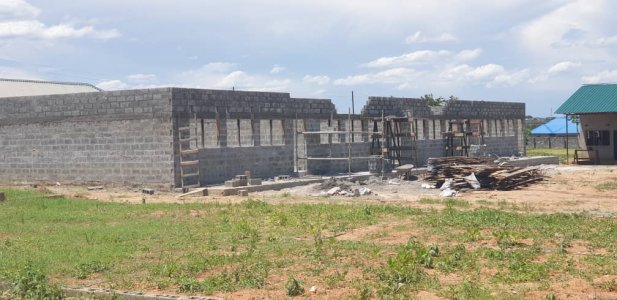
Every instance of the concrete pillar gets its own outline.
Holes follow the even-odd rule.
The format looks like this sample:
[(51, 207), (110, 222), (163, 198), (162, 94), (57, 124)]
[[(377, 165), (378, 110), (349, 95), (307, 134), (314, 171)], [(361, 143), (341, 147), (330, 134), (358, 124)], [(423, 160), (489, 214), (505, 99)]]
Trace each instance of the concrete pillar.
[(252, 133), (253, 142), (253, 146), (261, 146), (261, 132), (260, 127), (261, 123), (259, 119), (253, 119), (255, 118), (251, 119)]
[(219, 135), (219, 143), (220, 147), (228, 147), (227, 140), (227, 119), (225, 118), (220, 118), (217, 120)]

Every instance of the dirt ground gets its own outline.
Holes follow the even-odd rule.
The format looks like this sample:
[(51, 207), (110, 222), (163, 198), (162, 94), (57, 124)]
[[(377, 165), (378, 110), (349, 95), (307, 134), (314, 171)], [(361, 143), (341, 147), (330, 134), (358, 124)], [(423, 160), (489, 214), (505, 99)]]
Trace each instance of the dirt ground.
[[(597, 215), (608, 216), (617, 215), (617, 189), (602, 190), (597, 188), (600, 184), (617, 183), (617, 166), (544, 166), (546, 180), (514, 191), (468, 191), (459, 194), (455, 199), (467, 201), (471, 209), (481, 206), (497, 206), (507, 209), (523, 210), (531, 212), (585, 212)], [(386, 181), (370, 180), (366, 186), (373, 192), (369, 195), (359, 197), (337, 196), (329, 196), (319, 189), (319, 184), (315, 184), (273, 191), (250, 193), (249, 198), (262, 200), (272, 204), (311, 203), (336, 203), (340, 204), (359, 203), (388, 203), (423, 208), (444, 206), (438, 202), (446, 199), (439, 197), (439, 190), (421, 188), (422, 179), (414, 181), (403, 181), (395, 179)], [(236, 203), (246, 200), (248, 197), (234, 196), (193, 196), (180, 198), (178, 193), (155, 190), (154, 195), (143, 194), (140, 188), (108, 187), (98, 190), (88, 190), (86, 186), (53, 185), (39, 188), (47, 190), (53, 194), (59, 194), (71, 197), (123, 203), (195, 203), (217, 202), (222, 203)], [(429, 198), (435, 201), (417, 201)]]

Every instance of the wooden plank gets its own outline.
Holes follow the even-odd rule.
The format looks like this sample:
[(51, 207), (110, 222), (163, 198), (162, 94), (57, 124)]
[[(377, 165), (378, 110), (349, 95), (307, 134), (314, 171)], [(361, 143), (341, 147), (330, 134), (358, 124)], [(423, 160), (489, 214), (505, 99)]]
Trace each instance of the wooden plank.
[(199, 160), (192, 160), (190, 161), (184, 161), (180, 162), (180, 165), (184, 167), (187, 166), (192, 166), (199, 165)]

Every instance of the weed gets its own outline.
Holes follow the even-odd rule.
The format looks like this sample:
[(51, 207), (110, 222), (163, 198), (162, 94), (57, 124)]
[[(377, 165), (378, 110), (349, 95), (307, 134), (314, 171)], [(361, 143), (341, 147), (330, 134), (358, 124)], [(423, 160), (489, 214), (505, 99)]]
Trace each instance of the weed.
[(370, 287), (366, 287), (366, 286), (360, 289), (357, 295), (352, 298), (352, 299), (359, 300), (367, 300), (371, 299), (372, 292)]
[(613, 279), (614, 280), (597, 283), (592, 284), (596, 287), (609, 292), (617, 292), (617, 280)]
[(378, 277), (383, 283), (380, 293), (384, 295), (392, 294), (396, 294), (413, 286), (420, 284), (425, 278), (425, 273), (421, 267), (432, 268), (433, 264), (433, 258), (440, 254), (438, 249), (435, 245), (427, 249), (419, 243), (410, 238), (406, 245), (397, 253), (395, 257), (388, 259), (386, 268), (382, 270), (378, 273)]
[(470, 205), (468, 201), (464, 200), (448, 198), (448, 199), (445, 200), (444, 203), (447, 207), (469, 207)]
[(559, 243), (559, 252), (560, 254), (564, 254), (567, 253), (567, 248), (571, 247), (570, 246), (570, 241), (566, 239), (561, 239)]
[(286, 284), (285, 288), (286, 290), (286, 294), (291, 297), (298, 296), (304, 294), (305, 290), (304, 289), (301, 285), (300, 281), (293, 276), (291, 276)]
[(421, 198), (417, 200), (417, 202), (425, 204), (439, 204), (441, 201), (439, 199), (427, 198)]
[(49, 284), (48, 281), (47, 276), (38, 269), (36, 269), (30, 265), (27, 265), (17, 276), (13, 291), (13, 293), (23, 299), (47, 299), (51, 300), (60, 299), (65, 299), (62, 290), (57, 286)]
[(263, 288), (265, 284), (268, 273), (268, 263), (255, 263), (257, 264), (248, 265), (244, 264), (237, 268), (231, 272), (223, 272), (206, 278), (202, 281), (198, 281), (193, 278), (181, 278), (178, 282), (179, 290), (182, 292), (196, 293), (197, 292), (210, 294), (216, 292), (232, 292), (242, 288)]
[(332, 288), (336, 286), (339, 282), (343, 282), (345, 279), (346, 274), (347, 276), (348, 271), (346, 270), (342, 272), (339, 272), (338, 270), (333, 274), (329, 275), (325, 277), (326, 283), (329, 288)]
[(546, 297), (546, 300), (557, 300), (557, 298), (552, 292), (550, 295), (549, 293)]
[(617, 190), (617, 182), (604, 182), (606, 183), (602, 183), (596, 186), (596, 189), (603, 191), (613, 190)]
[[(455, 298), (470, 298), (471, 293), (482, 295), (487, 290), (498, 296), (504, 285), (535, 281), (530, 290), (546, 292), (557, 280), (573, 276), (594, 279), (602, 275), (617, 273), (617, 225), (613, 219), (581, 214), (545, 214), (505, 211), (497, 207), (457, 210), (465, 203), (451, 202), (445, 210), (412, 208), (398, 205), (337, 204), (294, 204), (272, 205), (254, 198), (239, 204), (202, 203), (133, 205), (70, 199), (50, 199), (37, 192), (9, 189), (5, 192), (11, 200), (4, 203), (0, 212), (0, 278), (13, 283), (26, 265), (42, 271), (54, 282), (85, 283), (70, 277), (88, 278), (94, 273), (100, 273), (101, 285), (116, 289), (160, 289), (203, 294), (225, 293), (245, 289), (272, 289), (267, 279), (293, 274), (315, 276), (316, 284), (348, 290), (356, 288), (355, 298), (410, 298), (419, 289)], [(372, 242), (379, 237), (404, 235), (411, 228), (420, 228), (428, 239), (436, 238), (439, 248), (421, 244), (412, 239), (405, 245)], [(490, 286), (462, 283), (440, 286), (434, 274), (453, 273), (458, 277), (476, 280), (480, 270), (486, 269), (493, 274)], [(359, 240), (335, 240), (336, 233), (372, 225), (383, 225), (388, 229), (393, 224), (400, 224), (392, 230), (371, 231)], [(571, 240), (581, 241), (596, 249), (603, 249), (609, 254), (575, 257), (566, 251)], [(561, 255), (549, 255), (547, 262), (537, 263), (544, 246), (555, 242), (563, 250)], [(486, 248), (475, 240), (487, 239), (485, 232), (495, 232), (493, 239), (499, 242), (499, 249)], [(534, 246), (517, 248), (517, 239), (533, 239)], [(363, 270), (362, 276), (345, 275), (346, 270)], [(617, 283), (602, 284), (602, 290), (615, 290)], [(193, 211), (203, 213), (207, 218), (191, 218)], [(510, 210), (510, 203), (504, 203), (505, 209)], [(434, 203), (438, 200), (422, 200)]]
[(494, 204), (495, 203), (485, 200), (477, 200), (476, 203), (481, 205), (485, 205), (489, 206)]
[(372, 216), (373, 214), (373, 210), (372, 206), (364, 206), (363, 210), (364, 214), (368, 216)]
[(259, 239), (259, 235), (258, 231), (250, 226), (248, 221), (244, 220), (242, 220), (236, 224), (235, 225), (235, 232), (236, 230), (235, 236), (238, 240), (251, 239)]
[(466, 229), (464, 241), (467, 242), (473, 242), (477, 241), (481, 239), (480, 228), (477, 226), (471, 226), (473, 227), (469, 227)]
[(280, 197), (285, 198), (289, 198), (291, 195), (291, 193), (289, 192), (285, 192), (281, 194)]
[(260, 200), (249, 199), (244, 201), (243, 200), (242, 205), (246, 208), (251, 209), (255, 209), (259, 210), (263, 212), (270, 212), (271, 208), (269, 204), (265, 202)]
[(452, 272), (460, 268), (466, 254), (466, 250), (463, 244), (458, 244), (454, 249), (451, 254), (446, 257), (443, 261), (438, 264), (438, 268), (446, 272)]
[(194, 293), (197, 292), (201, 292), (203, 291), (203, 287), (202, 283), (193, 278), (183, 278), (178, 282), (179, 290), (179, 291), (184, 292)]
[(76, 277), (79, 279), (83, 279), (87, 278), (90, 274), (96, 273), (100, 273), (109, 270), (109, 266), (99, 261), (92, 261), (94, 262), (87, 263), (83, 263), (77, 266), (77, 272)]
[(515, 240), (513, 233), (506, 229), (501, 228), (493, 232), (493, 236), (494, 236), (496, 240), (498, 245), (503, 249), (505, 249), (510, 248), (514, 246), (519, 245)]
[(289, 223), (289, 218), (287, 214), (279, 212), (274, 212), (270, 217), (271, 222), (275, 225), (283, 227), (288, 225)]
[(545, 278), (548, 274), (548, 269), (546, 265), (542, 263), (535, 263), (530, 260), (528, 251), (513, 251), (505, 254), (505, 259), (507, 268), (507, 272), (499, 272), (496, 277), (505, 282), (511, 283), (520, 282), (538, 281)]
[(476, 282), (466, 280), (466, 281), (454, 286), (447, 291), (446, 294), (448, 298), (465, 300), (468, 299), (493, 299), (493, 296), (491, 296), (491, 293), (482, 287)]

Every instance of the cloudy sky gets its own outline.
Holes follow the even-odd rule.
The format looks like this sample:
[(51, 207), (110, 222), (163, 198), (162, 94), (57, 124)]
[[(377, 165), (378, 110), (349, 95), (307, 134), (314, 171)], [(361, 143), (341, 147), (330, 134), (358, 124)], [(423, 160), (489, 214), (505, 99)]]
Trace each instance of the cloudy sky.
[(228, 89), (282, 91), (291, 93), (292, 97), (332, 98), (340, 112), (346, 112), (350, 106), (351, 90), (356, 94), (356, 112), (369, 96), (394, 96), (417, 97), (429, 93), (446, 97), (451, 95), (470, 100), (522, 101), (527, 103), (527, 114), (546, 117), (583, 83), (617, 82), (617, 5), (611, 0), (337, 0), (174, 0), (85, 0), (0, 0), (0, 77), (90, 82), (106, 90), (166, 86)]

